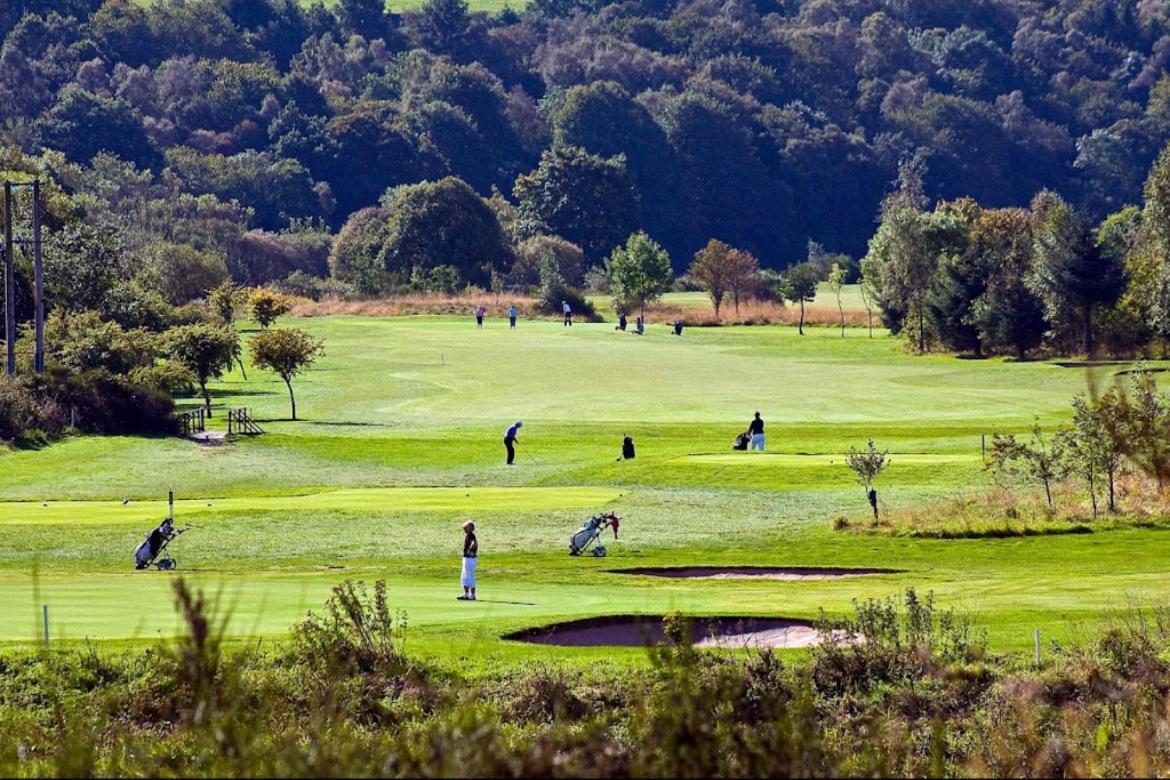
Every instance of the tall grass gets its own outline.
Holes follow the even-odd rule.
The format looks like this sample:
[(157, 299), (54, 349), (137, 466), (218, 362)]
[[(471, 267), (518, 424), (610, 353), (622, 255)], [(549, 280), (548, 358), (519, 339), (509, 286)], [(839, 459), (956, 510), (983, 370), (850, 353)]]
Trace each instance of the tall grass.
[(393, 613), (384, 584), (341, 583), (322, 610), (295, 628), (290, 642), (268, 650), (225, 650), (222, 619), (211, 614), (208, 600), (179, 581), (175, 601), (186, 632), (176, 643), (139, 654), (105, 655), (93, 650), (0, 655), (0, 774), (31, 776), (557, 776), (635, 777), (1072, 775), (1097, 776), (1165, 774), (1170, 768), (1170, 610), (1135, 611), (1095, 639), (1056, 649), (1045, 667), (1033, 670), (1020, 658), (990, 656), (970, 620), (936, 606), (931, 596), (908, 591), (898, 600), (860, 602), (850, 617), (824, 623), (825, 640), (808, 661), (787, 662), (771, 652), (702, 652), (689, 643), (693, 632), (680, 615), (669, 620), (662, 645), (650, 648), (647, 668), (540, 666), (474, 682), (413, 664), (404, 650), (405, 623)]

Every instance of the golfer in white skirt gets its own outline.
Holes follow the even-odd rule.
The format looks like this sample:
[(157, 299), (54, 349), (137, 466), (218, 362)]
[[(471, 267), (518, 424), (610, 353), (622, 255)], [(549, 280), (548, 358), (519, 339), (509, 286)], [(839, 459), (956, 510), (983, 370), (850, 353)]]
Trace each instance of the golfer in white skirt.
[(463, 595), (457, 596), (458, 600), (476, 600), (476, 581), (475, 577), (478, 549), (478, 542), (475, 533), (475, 523), (467, 520), (462, 527), (465, 533), (465, 537), (463, 550), (461, 583), (463, 587)]

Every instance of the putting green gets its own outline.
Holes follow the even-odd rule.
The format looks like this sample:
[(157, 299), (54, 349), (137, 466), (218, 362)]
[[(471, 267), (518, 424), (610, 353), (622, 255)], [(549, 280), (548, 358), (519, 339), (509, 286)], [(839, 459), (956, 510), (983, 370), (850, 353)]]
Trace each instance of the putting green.
[[(732, 466), (748, 468), (817, 468), (828, 466), (839, 466), (844, 463), (844, 457), (841, 453), (797, 454), (757, 452), (696, 454), (675, 458), (676, 462), (691, 464), (719, 466)], [(890, 469), (898, 465), (969, 464), (981, 462), (981, 455), (906, 453), (890, 453), (889, 458)]]
[[(468, 513), (600, 508), (615, 501), (621, 493), (617, 489), (577, 487), (555, 488), (493, 488), (489, 487), (443, 488), (406, 487), (397, 488), (336, 489), (307, 492), (302, 495), (259, 496), (218, 498), (176, 499), (175, 511), (178, 524), (199, 520), (202, 516), (262, 512), (309, 512), (314, 510), (353, 514), (415, 512)], [(165, 501), (114, 501), (0, 502), (0, 525), (27, 524), (59, 524), (142, 523), (157, 522), (168, 512)]]

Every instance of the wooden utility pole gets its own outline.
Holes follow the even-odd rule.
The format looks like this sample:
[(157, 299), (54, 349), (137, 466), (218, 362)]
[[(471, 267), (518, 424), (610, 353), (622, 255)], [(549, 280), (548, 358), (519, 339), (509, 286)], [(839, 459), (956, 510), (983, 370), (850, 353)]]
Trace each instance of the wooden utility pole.
[(38, 373), (43, 373), (45, 366), (45, 347), (44, 338), (45, 308), (43, 282), (42, 247), (41, 223), (42, 219), (40, 183), (38, 179), (33, 181), (33, 201), (32, 205), (33, 237), (34, 304), (35, 336), (35, 347), (34, 370)]
[(16, 372), (16, 355), (15, 348), (16, 336), (15, 259), (12, 228), (12, 185), (10, 181), (4, 181), (4, 247), (5, 275), (5, 327), (6, 353), (6, 374), (13, 377)]

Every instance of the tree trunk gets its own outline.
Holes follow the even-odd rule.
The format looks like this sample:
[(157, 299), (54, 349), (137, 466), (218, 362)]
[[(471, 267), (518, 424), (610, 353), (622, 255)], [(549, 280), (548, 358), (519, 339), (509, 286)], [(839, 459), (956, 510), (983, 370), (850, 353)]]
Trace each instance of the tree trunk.
[(872, 311), (867, 309), (868, 328), (869, 332), (869, 338), (873, 339)]
[(1113, 469), (1109, 469), (1107, 472), (1108, 498), (1108, 509), (1110, 513), (1116, 512), (1115, 501), (1115, 475)]
[(1092, 318), (1092, 305), (1086, 305), (1083, 314), (1084, 340), (1084, 348), (1086, 356), (1091, 358), (1094, 352), (1094, 344)]
[(1051, 491), (1050, 481), (1046, 478), (1044, 481), (1044, 486), (1048, 508), (1053, 510), (1053, 501)]
[(802, 297), (800, 303), (800, 316), (798, 329), (799, 335), (803, 335), (803, 327), (805, 312), (804, 301)]
[(714, 306), (715, 316), (718, 321), (719, 315), (721, 303), (722, 293), (717, 296), (712, 295)]
[(237, 357), (237, 362), (241, 371), (244, 380), (248, 381), (246, 370), (242, 357)]
[(285, 382), (289, 392), (291, 408), (291, 416), (293, 421), (297, 421), (296, 404), (294, 394), (290, 379), (285, 378)]
[(733, 299), (736, 316), (738, 318), (739, 314), (740, 300), (740, 296), (738, 288), (733, 291)]
[(918, 307), (918, 350), (919, 354), (925, 353), (925, 343), (924, 314), (923, 307), (920, 303)]
[(212, 418), (211, 398), (205, 382), (201, 382), (200, 387), (205, 403), (206, 413), (208, 418)]
[(1097, 498), (1095, 490), (1096, 483), (1094, 471), (1090, 470), (1088, 478), (1091, 500), (1092, 514), (1094, 521), (1098, 516), (1098, 507)]
[(843, 308), (840, 297), (838, 294), (838, 302), (840, 322), (841, 332), (841, 336), (844, 337), (845, 335), (845, 326)]

